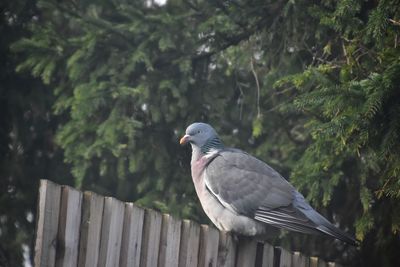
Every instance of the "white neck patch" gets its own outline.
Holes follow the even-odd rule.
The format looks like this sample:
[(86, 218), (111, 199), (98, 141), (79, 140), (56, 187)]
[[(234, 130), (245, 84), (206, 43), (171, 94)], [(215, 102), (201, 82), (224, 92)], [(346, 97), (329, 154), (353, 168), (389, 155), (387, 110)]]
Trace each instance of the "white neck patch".
[(207, 158), (207, 159), (212, 157), (216, 155), (219, 151), (219, 150), (212, 148), (214, 149), (212, 149), (206, 153), (205, 157)]

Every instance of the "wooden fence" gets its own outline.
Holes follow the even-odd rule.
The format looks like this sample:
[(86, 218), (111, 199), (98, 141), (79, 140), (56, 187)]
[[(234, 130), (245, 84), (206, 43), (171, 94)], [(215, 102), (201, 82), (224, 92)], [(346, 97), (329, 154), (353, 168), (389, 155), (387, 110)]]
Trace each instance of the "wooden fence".
[(316, 257), (308, 257), (296, 252), (292, 253), (281, 248), (275, 248), (267, 243), (259, 243), (250, 239), (240, 240), (238, 244), (233, 240), (231, 235), (217, 230), (213, 227), (206, 225), (201, 225), (189, 220), (180, 220), (167, 214), (162, 214), (152, 210), (140, 208), (131, 203), (125, 203), (111, 197), (104, 197), (91, 192), (81, 192), (68, 186), (61, 186), (47, 180), (41, 180), (39, 191), (36, 232), (35, 253), (35, 266), (131, 266), (199, 266), (203, 267), (224, 266), (232, 266), (245, 267), (249, 266), (276, 267), (280, 266), (291, 267), (331, 267), (339, 265), (331, 262), (327, 263)]

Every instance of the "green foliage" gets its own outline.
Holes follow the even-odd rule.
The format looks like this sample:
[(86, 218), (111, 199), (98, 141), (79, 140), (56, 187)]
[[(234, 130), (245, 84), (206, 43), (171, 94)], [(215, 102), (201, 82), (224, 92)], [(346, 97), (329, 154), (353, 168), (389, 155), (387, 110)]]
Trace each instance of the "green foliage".
[(329, 1), (188, 1), (170, 0), (162, 7), (151, 1), (91, 1), (75, 2), (43, 0), (39, 2), (40, 18), (30, 24), (32, 34), (14, 43), (13, 49), (26, 55), (16, 70), (27, 71), (52, 87), (55, 97), (53, 112), (66, 119), (58, 127), (56, 141), (64, 149), (64, 160), (71, 164), (76, 186), (111, 195), (164, 211), (204, 221), (189, 176), (189, 150), (178, 147), (178, 139), (187, 125), (194, 121), (207, 121), (214, 125), (226, 143), (247, 150), (268, 162), (296, 185), (319, 210), (345, 230), (355, 233), (362, 243), (360, 251), (333, 244), (331, 240), (316, 240), (311, 237), (288, 236), (282, 242), (297, 250), (301, 249), (309, 253), (323, 252), (325, 257), (334, 259), (340, 257), (346, 262), (361, 266), (376, 266), (396, 264), (395, 251), (384, 259), (389, 247), (398, 248), (400, 180), (399, 129), (400, 90), (399, 9), (398, 1), (371, 1), (351, 0)]
[[(3, 1), (0, 5), (0, 33), (2, 37), (0, 41), (0, 179), (0, 266), (23, 266), (24, 259), (29, 261), (33, 255), (35, 216), (38, 183), (39, 179), (50, 179), (63, 184), (72, 184), (72, 178), (67, 167), (63, 162), (63, 157), (61, 149), (55, 145), (53, 140), (56, 129), (62, 118), (54, 116), (51, 112), (51, 106), (55, 100), (50, 89), (42, 84), (39, 79), (35, 79), (28, 75), (15, 73), (15, 69), (24, 56), (13, 53), (10, 49), (10, 45), (24, 36), (29, 36), (29, 26), (36, 12), (35, 1)], [(35, 61), (38, 54), (34, 54), (35, 60), (27, 60), (25, 65), (30, 67), (36, 74), (43, 73), (42, 80), (48, 83), (52, 77), (52, 70), (54, 66), (49, 60)], [(39, 48), (46, 47), (44, 39)], [(25, 45), (34, 44), (27, 39)], [(41, 53), (40, 48), (36, 53)]]
[[(324, 194), (331, 194), (332, 188), (336, 186), (337, 182), (331, 183), (325, 188), (321, 171), (330, 170), (329, 176), (343, 172), (343, 164), (348, 160), (354, 161), (360, 174), (360, 201), (363, 208), (363, 215), (356, 224), (357, 236), (362, 239), (373, 226), (373, 217), (370, 213), (372, 199), (387, 197), (398, 199), (400, 191), (398, 186), (400, 179), (397, 173), (399, 154), (399, 132), (400, 134), (398, 111), (400, 107), (398, 88), (400, 73), (399, 49), (391, 46), (392, 33), (385, 38), (387, 45), (381, 49), (377, 46), (365, 47), (369, 44), (364, 42), (361, 36), (355, 35), (343, 45), (343, 54), (337, 55), (336, 61), (343, 61), (341, 69), (347, 72), (345, 80), (342, 73), (335, 71), (336, 67), (332, 67), (325, 71), (322, 64), (312, 67), (304, 72), (281, 80), (275, 84), (280, 87), (290, 83), (300, 91), (293, 104), (299, 109), (312, 115), (307, 125), (314, 142), (306, 150), (301, 163), (294, 171), (294, 177), (304, 177), (306, 173), (315, 175), (308, 176), (309, 182), (303, 180), (296, 183), (303, 187), (313, 184), (310, 189), (309, 200), (316, 201), (322, 198), (318, 192), (323, 192), (323, 200), (330, 197)], [(381, 18), (372, 13), (366, 28), (375, 27)], [(368, 186), (367, 180), (374, 180), (373, 186)], [(377, 60), (377, 56), (381, 64), (371, 67)], [(398, 229), (397, 222), (393, 222), (392, 228)], [(339, 25), (333, 24), (334, 29), (341, 29)], [(358, 54), (360, 50), (364, 50), (362, 55)], [(373, 34), (372, 38), (377, 38), (377, 34)], [(315, 183), (316, 179), (321, 182)]]

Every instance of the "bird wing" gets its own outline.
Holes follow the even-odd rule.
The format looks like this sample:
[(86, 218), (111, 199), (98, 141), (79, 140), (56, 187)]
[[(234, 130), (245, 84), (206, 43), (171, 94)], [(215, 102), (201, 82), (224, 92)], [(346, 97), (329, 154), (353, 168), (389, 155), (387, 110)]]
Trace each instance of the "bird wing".
[(267, 164), (256, 158), (238, 149), (224, 149), (210, 161), (205, 170), (205, 182), (208, 189), (225, 207), (234, 211), (239, 214), (254, 218), (254, 219), (277, 227), (299, 232), (311, 234), (322, 233), (329, 235), (353, 245), (356, 245), (356, 241), (350, 236), (336, 227), (311, 207), (300, 193), (277, 172)]
[(205, 170), (205, 182), (208, 189), (225, 207), (234, 211), (239, 214), (248, 216), (260, 221), (285, 229), (307, 233), (314, 233), (319, 231), (315, 229), (316, 225), (299, 210), (295, 205), (298, 192), (281, 175), (268, 165), (260, 160), (240, 150), (234, 149), (226, 149), (221, 151), (208, 165)]

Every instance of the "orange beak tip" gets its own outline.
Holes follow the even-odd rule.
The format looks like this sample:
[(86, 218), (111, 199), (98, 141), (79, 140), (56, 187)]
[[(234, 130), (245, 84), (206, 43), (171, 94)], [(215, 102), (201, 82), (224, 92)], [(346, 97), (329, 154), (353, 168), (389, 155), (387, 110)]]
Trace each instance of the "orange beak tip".
[(189, 135), (184, 135), (180, 140), (179, 142), (181, 146), (182, 145), (183, 145), (187, 143), (189, 138)]

